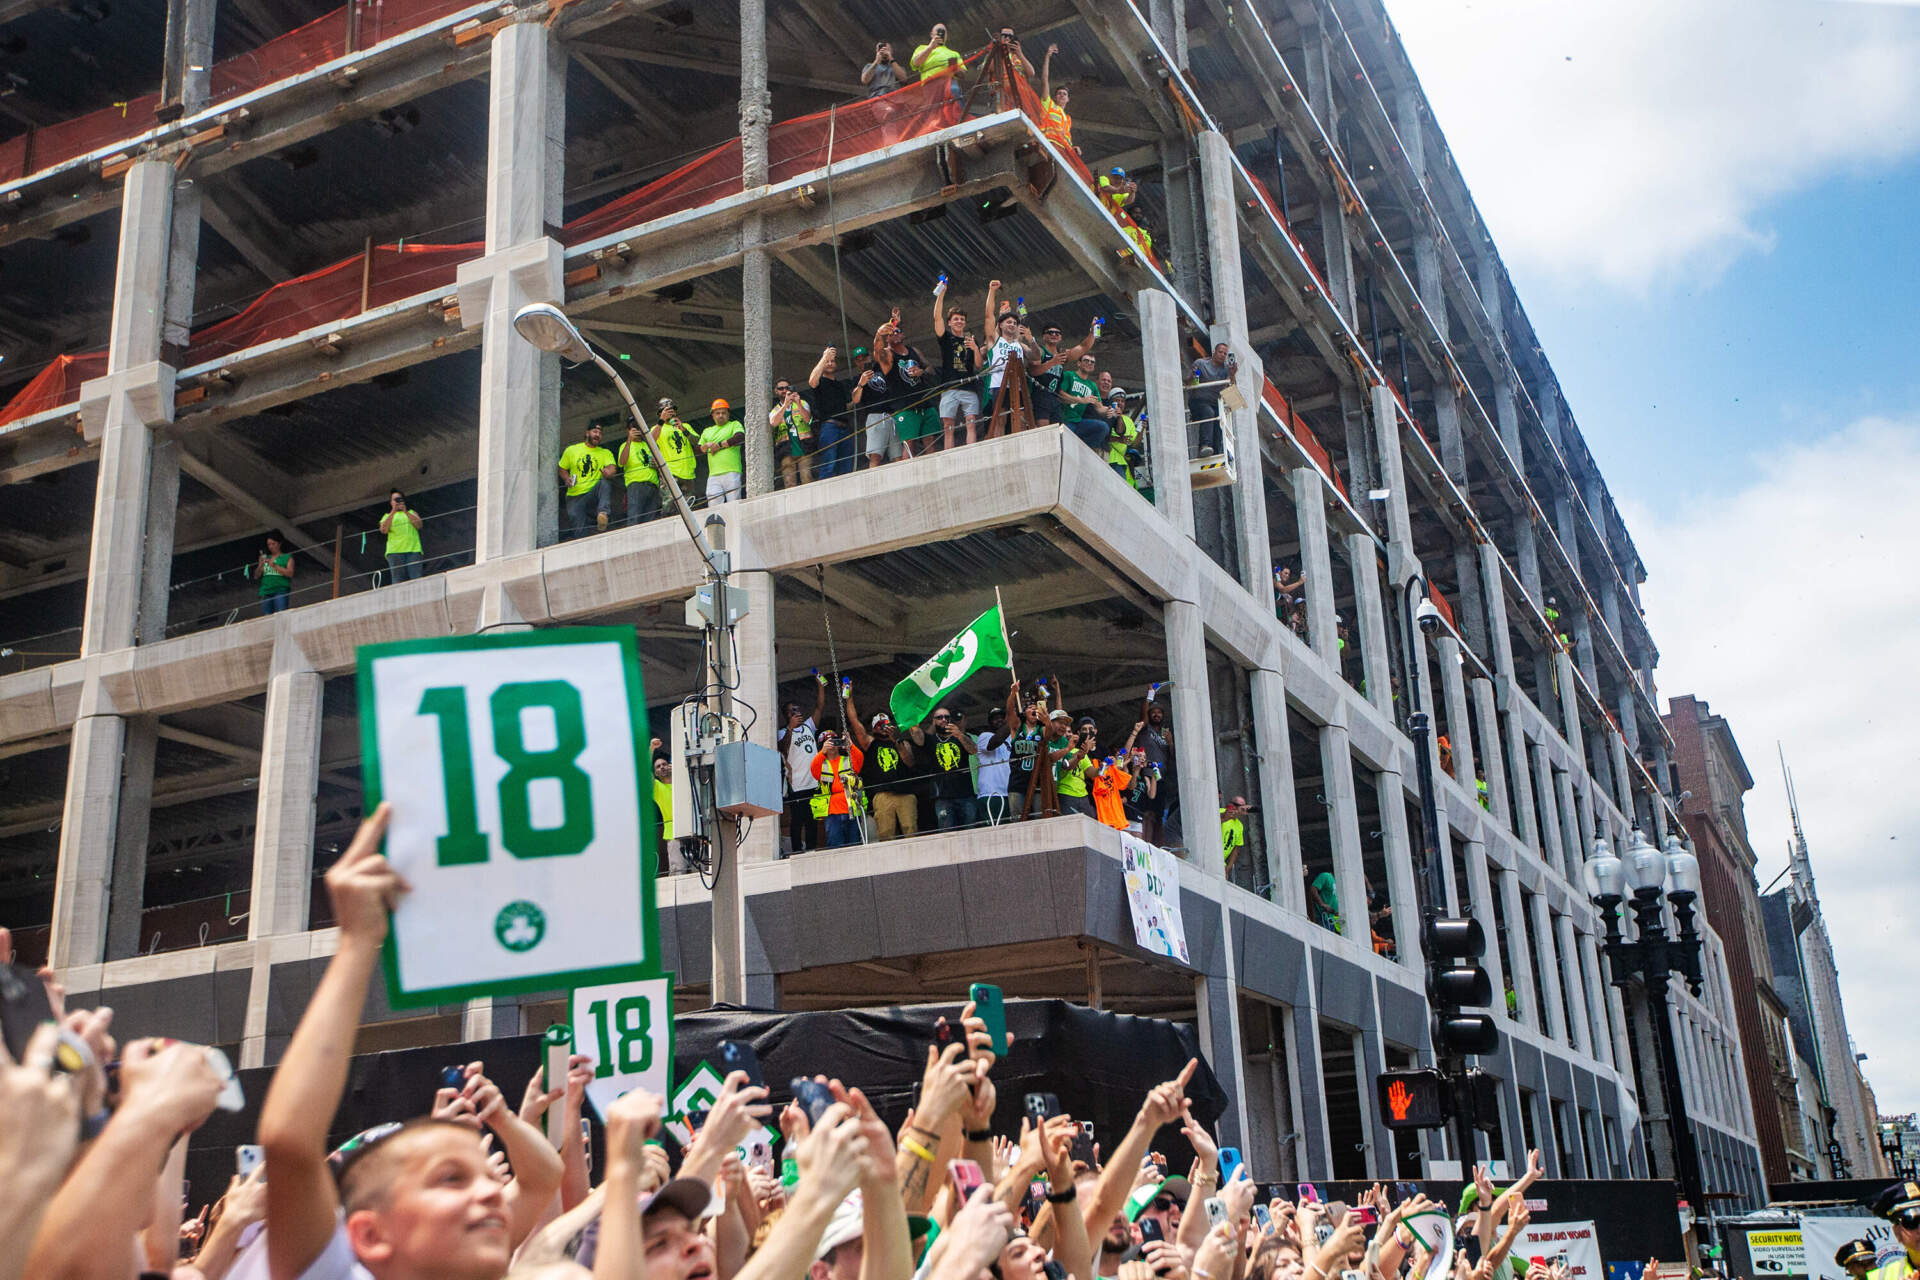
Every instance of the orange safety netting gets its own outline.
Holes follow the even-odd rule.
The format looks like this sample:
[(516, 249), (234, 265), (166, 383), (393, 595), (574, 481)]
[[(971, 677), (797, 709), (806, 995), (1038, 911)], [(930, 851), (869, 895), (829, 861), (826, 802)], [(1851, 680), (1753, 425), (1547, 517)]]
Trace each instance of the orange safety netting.
[[(352, 3), (250, 50), (215, 64), (209, 72), (211, 106), (320, 65), (470, 6), (474, 0), (352, 0)], [(9, 182), (152, 130), (163, 123), (154, 117), (161, 98), (155, 91), (60, 123), (32, 129), (0, 144), (0, 182)], [(349, 36), (357, 15), (358, 35)]]
[(1301, 447), (1313, 461), (1315, 465), (1335, 486), (1344, 497), (1349, 495), (1336, 464), (1307, 424), (1295, 415), (1290, 405), (1269, 379), (1263, 386), (1263, 399), (1292, 433)]
[[(1059, 146), (1056, 141), (1055, 146), (1087, 188), (1099, 198), (1102, 205), (1121, 225), (1130, 240), (1158, 271), (1165, 270), (1153, 249), (1150, 236), (1138, 224), (1124, 206), (1105, 196), (1096, 175), (1075, 150)], [(994, 76), (995, 87), (1004, 90), (1010, 84), (1012, 94), (1020, 110), (1039, 127), (1046, 119), (1039, 96), (1025, 77), (1016, 72), (1009, 75)]]
[(105, 351), (78, 355), (60, 355), (53, 360), (9, 401), (0, 417), (2, 423), (29, 416), (78, 399), (81, 386), (85, 381), (102, 376), (106, 372), (107, 356)]
[(1438, 587), (1429, 584), (1428, 589), (1429, 595), (1449, 627), (1457, 634), (1459, 630), (1452, 607)]

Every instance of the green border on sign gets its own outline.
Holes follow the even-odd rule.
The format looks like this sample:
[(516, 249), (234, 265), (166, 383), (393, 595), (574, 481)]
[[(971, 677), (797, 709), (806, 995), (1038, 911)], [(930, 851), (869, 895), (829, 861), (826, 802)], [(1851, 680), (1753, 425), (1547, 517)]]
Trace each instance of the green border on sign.
[[(638, 973), (610, 981), (652, 981), (665, 979), (666, 987), (666, 1016), (667, 1020), (666, 1049), (667, 1053), (666, 1068), (667, 1087), (662, 1099), (663, 1110), (670, 1104), (675, 1082), (674, 1039), (674, 995), (676, 974), (670, 973)], [(584, 983), (568, 990), (568, 1016), (572, 1020), (574, 998), (578, 987), (609, 985), (604, 982)], [(573, 1034), (572, 1053), (580, 1052), (580, 1028), (577, 1023), (569, 1022)], [(589, 1094), (587, 1104), (591, 1105)], [(604, 1124), (604, 1114), (601, 1119)]]
[(621, 649), (633, 741), (640, 830), (640, 911), (646, 959), (592, 969), (557, 971), (497, 982), (418, 990), (401, 989), (397, 936), (391, 926), (382, 952), (388, 1003), (393, 1010), (429, 1007), (481, 997), (538, 993), (670, 975), (662, 974), (655, 901), (657, 857), (653, 828), (652, 775), (640, 771), (649, 734), (636, 635), (627, 627), (566, 627), (491, 635), (436, 637), (360, 646), (356, 654), (356, 678), (362, 750), (363, 812), (372, 813), (383, 796), (372, 666), (377, 659), (398, 655), (490, 649), (614, 643)]

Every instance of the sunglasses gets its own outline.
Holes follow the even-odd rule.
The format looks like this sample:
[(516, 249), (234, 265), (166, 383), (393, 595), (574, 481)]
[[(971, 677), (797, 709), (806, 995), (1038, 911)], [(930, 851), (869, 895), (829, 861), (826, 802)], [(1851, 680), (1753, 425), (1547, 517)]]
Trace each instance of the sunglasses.
[(1157, 1198), (1151, 1205), (1152, 1210), (1164, 1212), (1172, 1210), (1175, 1206), (1174, 1198), (1168, 1196), (1163, 1196)]

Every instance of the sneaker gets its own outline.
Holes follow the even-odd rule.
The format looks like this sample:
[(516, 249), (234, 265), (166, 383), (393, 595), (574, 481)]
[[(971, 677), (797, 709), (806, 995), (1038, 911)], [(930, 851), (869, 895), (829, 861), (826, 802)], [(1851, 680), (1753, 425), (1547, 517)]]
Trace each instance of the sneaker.
[(1199, 450), (1199, 457), (1210, 457), (1214, 455), (1214, 450), (1210, 447), (1202, 446)]
[(597, 527), (601, 531), (605, 531), (609, 525), (609, 517), (607, 512), (598, 512), (596, 518)]

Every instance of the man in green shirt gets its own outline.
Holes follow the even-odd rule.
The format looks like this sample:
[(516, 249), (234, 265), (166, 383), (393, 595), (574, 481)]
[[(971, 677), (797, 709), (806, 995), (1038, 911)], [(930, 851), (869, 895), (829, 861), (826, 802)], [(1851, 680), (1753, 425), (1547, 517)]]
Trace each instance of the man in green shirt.
[[(951, 75), (964, 67), (966, 57), (947, 45), (948, 30), (945, 23), (935, 23), (931, 29), (928, 42), (917, 47), (910, 58), (910, 67), (919, 73), (922, 82), (944, 75)], [(959, 93), (957, 78), (954, 87), (956, 97)]]
[(1335, 878), (1331, 871), (1321, 871), (1311, 879), (1309, 886), (1309, 906), (1316, 923), (1334, 932), (1339, 932), (1341, 927), (1339, 898)]
[(1108, 427), (1102, 415), (1095, 370), (1095, 357), (1090, 353), (1082, 353), (1072, 366), (1063, 367), (1057, 391), (1062, 422), (1084, 443), (1104, 457), (1107, 449)]
[(420, 532), (422, 521), (418, 513), (410, 509), (403, 493), (397, 489), (390, 492), (390, 511), (380, 520), (379, 530), (386, 535), (385, 558), (389, 566), (391, 582), (419, 579), (421, 575), (423, 558)]
[(291, 583), (294, 572), (293, 557), (284, 550), (283, 540), (276, 534), (266, 536), (266, 549), (260, 554), (255, 568), (259, 584), (258, 593), (262, 614), (272, 614), (283, 611), (290, 606)]
[(663, 397), (658, 402), (655, 440), (670, 473), (690, 505), (699, 505), (703, 499), (694, 485), (701, 456), (698, 447), (698, 435), (682, 422), (672, 399)]
[(558, 464), (561, 481), (566, 487), (561, 533), (563, 540), (583, 536), (594, 530), (605, 530), (608, 526), (611, 507), (611, 489), (602, 481), (616, 466), (614, 455), (602, 446), (602, 430), (598, 422), (589, 422), (583, 441), (570, 445), (563, 451)]
[(1130, 485), (1136, 485), (1129, 457), (1138, 440), (1140, 432), (1135, 420), (1125, 413), (1126, 391), (1115, 386), (1108, 393), (1104, 421), (1108, 428), (1107, 459), (1118, 475)]
[(1230, 872), (1236, 855), (1246, 844), (1244, 817), (1249, 807), (1243, 796), (1233, 796), (1221, 811), (1221, 837), (1225, 869)]
[[(626, 438), (619, 451), (618, 460), (625, 486), (625, 523), (630, 526), (649, 520), (659, 514), (661, 507), (660, 477), (653, 453), (639, 424), (629, 421)], [(655, 426), (653, 433), (657, 436), (660, 428)]]
[(1059, 735), (1048, 742), (1048, 754), (1053, 766), (1056, 792), (1061, 813), (1080, 813), (1090, 817), (1096, 816), (1089, 794), (1088, 779), (1097, 767), (1091, 755), (1096, 749), (1096, 732), (1093, 725), (1084, 721), (1076, 727), (1065, 710), (1054, 710), (1049, 727)]
[(707, 498), (710, 505), (738, 500), (743, 496), (744, 430), (740, 422), (732, 417), (729, 402), (717, 397), (711, 404), (712, 424), (700, 432), (698, 448), (708, 459)]

